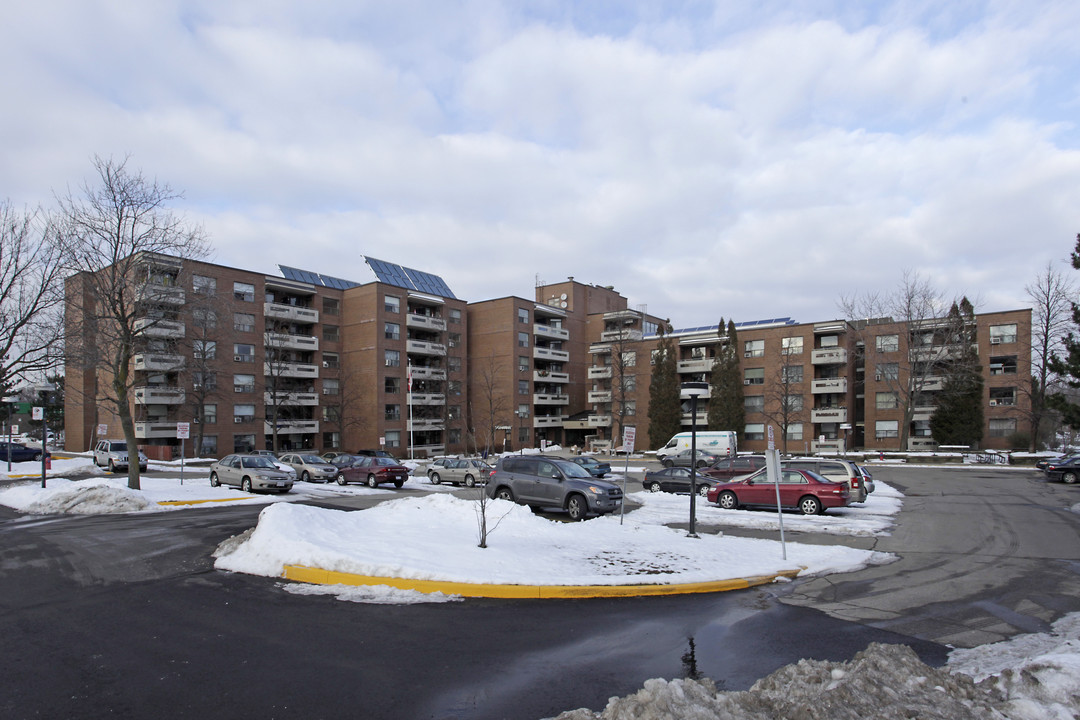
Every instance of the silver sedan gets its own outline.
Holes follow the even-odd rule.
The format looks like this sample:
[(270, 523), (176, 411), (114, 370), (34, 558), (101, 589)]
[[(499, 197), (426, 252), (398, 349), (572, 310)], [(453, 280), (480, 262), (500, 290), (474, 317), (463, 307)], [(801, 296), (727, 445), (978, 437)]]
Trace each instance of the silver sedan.
[(285, 493), (290, 491), (294, 483), (291, 475), (277, 468), (269, 458), (257, 455), (232, 454), (227, 456), (211, 465), (210, 485), (216, 487), (222, 484), (237, 486), (243, 491), (266, 490)]
[(299, 480), (306, 482), (320, 482), (325, 483), (333, 481), (336, 477), (337, 468), (318, 455), (307, 453), (286, 453), (279, 458), (280, 462), (292, 468), (297, 474)]

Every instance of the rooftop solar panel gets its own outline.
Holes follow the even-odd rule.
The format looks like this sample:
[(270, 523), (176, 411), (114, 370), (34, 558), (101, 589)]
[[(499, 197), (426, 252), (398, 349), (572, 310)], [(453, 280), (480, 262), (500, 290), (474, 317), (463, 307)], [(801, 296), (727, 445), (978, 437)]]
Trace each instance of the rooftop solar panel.
[(365, 256), (365, 260), (380, 281), (400, 288), (415, 290), (441, 297), (457, 299), (441, 277), (421, 271)]

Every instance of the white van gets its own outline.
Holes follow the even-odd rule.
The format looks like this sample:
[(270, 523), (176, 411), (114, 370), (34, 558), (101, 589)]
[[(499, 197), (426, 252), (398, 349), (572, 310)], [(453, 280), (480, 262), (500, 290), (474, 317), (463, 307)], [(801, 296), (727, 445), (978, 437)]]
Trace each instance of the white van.
[[(720, 455), (728, 454), (732, 455), (736, 454), (737, 446), (737, 434), (733, 431), (705, 431), (696, 432), (696, 448)], [(674, 454), (691, 447), (691, 432), (681, 432), (673, 436), (666, 445), (656, 451), (656, 457), (661, 460), (670, 455)]]

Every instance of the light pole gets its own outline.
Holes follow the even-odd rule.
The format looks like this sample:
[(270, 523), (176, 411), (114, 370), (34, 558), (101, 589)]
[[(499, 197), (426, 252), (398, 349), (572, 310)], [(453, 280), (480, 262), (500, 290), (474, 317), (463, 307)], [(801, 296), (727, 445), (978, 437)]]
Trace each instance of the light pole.
[(696, 477), (696, 467), (697, 463), (696, 450), (696, 422), (697, 402), (698, 398), (709, 393), (709, 384), (704, 382), (685, 382), (681, 384), (680, 399), (690, 399), (691, 422), (690, 505), (689, 529), (688, 536), (695, 538), (699, 537), (696, 533), (696, 498), (697, 494)]

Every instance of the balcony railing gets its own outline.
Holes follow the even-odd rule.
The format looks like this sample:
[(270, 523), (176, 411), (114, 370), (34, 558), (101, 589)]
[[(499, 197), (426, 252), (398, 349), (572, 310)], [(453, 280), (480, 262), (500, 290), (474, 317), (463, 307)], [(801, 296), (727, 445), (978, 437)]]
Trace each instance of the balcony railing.
[(677, 373), (699, 373), (711, 371), (714, 361), (712, 358), (695, 358), (691, 359), (677, 361)]
[(821, 441), (816, 440), (811, 442), (811, 451), (814, 453), (837, 454), (844, 452), (844, 440), (837, 439)]
[(306, 351), (317, 351), (319, 347), (319, 341), (317, 337), (304, 335), (296, 335), (284, 333), (270, 332), (264, 334), (265, 347), (276, 349), (292, 349)]
[(437, 406), (446, 404), (446, 399), (445, 394), (439, 393), (407, 393), (406, 396), (407, 403), (410, 403), (415, 406)]
[[(696, 425), (699, 430), (703, 430), (707, 427), (708, 419), (707, 410), (703, 410), (699, 409), (696, 415)], [(688, 412), (682, 414), (681, 419), (681, 425), (690, 426), (693, 424), (693, 415)]]
[(545, 360), (556, 362), (568, 362), (570, 356), (568, 351), (554, 350), (543, 347), (534, 347), (533, 352), (534, 359)]
[(534, 417), (533, 422), (533, 428), (558, 427), (562, 427), (566, 417), (562, 415), (539, 415)]
[(441, 419), (414, 419), (406, 424), (408, 429), (416, 431), (433, 430), (440, 430), (444, 429), (444, 421)]
[(181, 322), (154, 318), (140, 318), (135, 320), (133, 327), (135, 334), (145, 337), (160, 338), (183, 338), (186, 332), (186, 328), (185, 324)]
[(413, 340), (406, 340), (406, 352), (410, 354), (437, 356), (446, 356), (448, 347), (444, 344), (425, 341)]
[(147, 283), (138, 288), (136, 295), (136, 301), (144, 303), (175, 305), (182, 305), (185, 301), (186, 296), (185, 291), (182, 287), (176, 286), (162, 285), (155, 283)]
[(264, 394), (264, 402), (268, 405), (275, 405), (275, 399), (278, 406), (319, 406), (319, 394), (313, 391), (309, 392), (294, 392), (284, 392), (272, 393), (268, 392)]
[(562, 340), (569, 340), (569, 331), (565, 329), (538, 323), (533, 326), (535, 336), (539, 338)]
[(600, 404), (605, 403), (611, 403), (613, 395), (611, 391), (592, 391), (588, 393), (587, 402)]
[(133, 394), (136, 403), (146, 405), (166, 404), (170, 405), (181, 404), (185, 401), (185, 392), (183, 388), (163, 387), (153, 387), (148, 386), (134, 388)]
[(847, 422), (847, 412), (846, 408), (819, 408), (811, 410), (811, 423), (842, 423)]
[(185, 365), (186, 361), (183, 355), (175, 354), (166, 354), (140, 353), (133, 356), (134, 369), (138, 371), (152, 371), (157, 372), (166, 371), (176, 371), (182, 369)]
[(559, 372), (541, 371), (534, 371), (533, 382), (548, 383), (568, 383), (570, 379), (568, 373)]
[(275, 423), (268, 421), (264, 421), (264, 430), (265, 434), (271, 435), (276, 424), (277, 434), (310, 434), (319, 432), (319, 421), (311, 420), (279, 420)]
[(406, 326), (410, 328), (422, 329), (440, 332), (445, 332), (447, 328), (447, 322), (442, 319), (410, 312), (406, 314)]
[(596, 415), (587, 415), (587, 423), (589, 427), (610, 427), (612, 423), (612, 415), (608, 414), (600, 414)]
[(842, 394), (847, 392), (847, 378), (831, 378), (829, 379), (817, 379), (812, 381), (811, 386), (811, 394), (824, 394), (837, 393)]
[(319, 322), (319, 312), (309, 307), (303, 307), (280, 303), (266, 302), (264, 305), (264, 315), (269, 318), (286, 320), (309, 324), (314, 324)]
[(611, 378), (613, 374), (612, 366), (593, 366), (589, 367), (587, 377), (590, 379), (602, 379)]
[(165, 422), (135, 421), (135, 435), (137, 439), (170, 438), (177, 438), (177, 422)]
[(411, 366), (410, 370), (413, 380), (446, 380), (447, 375), (446, 371), (442, 369), (434, 368)]
[(264, 363), (264, 374), (273, 377), (286, 377), (312, 379), (319, 377), (319, 370), (318, 365), (302, 363), (291, 363), (283, 362), (281, 363)]
[(562, 394), (543, 394), (539, 393), (533, 395), (533, 401), (534, 405), (569, 405), (570, 400), (568, 395)]
[(601, 333), (601, 342), (614, 342), (618, 341), (633, 342), (642, 340), (643, 336), (642, 330), (626, 329), (610, 331)]
[(846, 348), (834, 348), (822, 348), (813, 350), (811, 354), (811, 364), (816, 365), (843, 364), (847, 364), (847, 352)]

